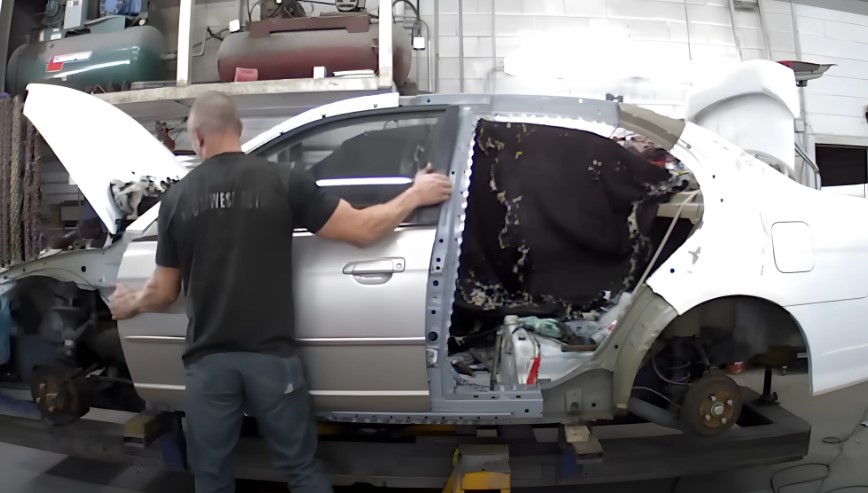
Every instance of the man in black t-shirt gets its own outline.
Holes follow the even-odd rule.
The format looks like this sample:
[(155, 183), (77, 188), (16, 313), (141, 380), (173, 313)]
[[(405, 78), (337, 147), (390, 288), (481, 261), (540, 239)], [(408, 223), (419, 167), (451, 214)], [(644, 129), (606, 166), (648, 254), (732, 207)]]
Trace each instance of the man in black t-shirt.
[(112, 316), (119, 321), (144, 312), (161, 312), (176, 301), (183, 287), (188, 313), (187, 346), (183, 358), (187, 373), (188, 450), (198, 493), (233, 492), (234, 476), (231, 461), (245, 411), (255, 417), (274, 454), (275, 462), (294, 493), (331, 492), (331, 486), (315, 456), (317, 441), (315, 416), (311, 410), (307, 383), (292, 338), (295, 319), (292, 301), (292, 231), (299, 226), (325, 238), (343, 241), (362, 247), (389, 235), (415, 208), (442, 203), (452, 194), (450, 179), (427, 168), (418, 174), (412, 187), (388, 203), (359, 210), (320, 189), (311, 178), (286, 166), (243, 154), (240, 144), (241, 124), (232, 101), (220, 93), (208, 93), (193, 103), (188, 120), (188, 130), (197, 153), (204, 161), (167, 192), (160, 205), (158, 224), (157, 269), (141, 291), (131, 291), (119, 285), (111, 299)]

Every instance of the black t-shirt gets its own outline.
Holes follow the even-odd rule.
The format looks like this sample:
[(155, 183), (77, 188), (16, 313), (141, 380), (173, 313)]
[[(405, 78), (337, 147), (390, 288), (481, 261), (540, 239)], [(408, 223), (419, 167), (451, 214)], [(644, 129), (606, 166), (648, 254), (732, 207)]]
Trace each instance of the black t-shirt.
[(292, 242), (294, 228), (304, 228), (315, 233), (327, 222), (340, 200), (326, 193), (306, 174), (291, 170), (288, 165), (274, 163), (238, 152), (221, 154), (206, 160), (170, 189), (160, 205), (156, 265), (181, 269), (188, 313), (187, 348), (183, 358), (187, 365), (208, 354), (223, 352), (256, 352), (285, 356), (294, 354), (294, 315), (292, 269)]

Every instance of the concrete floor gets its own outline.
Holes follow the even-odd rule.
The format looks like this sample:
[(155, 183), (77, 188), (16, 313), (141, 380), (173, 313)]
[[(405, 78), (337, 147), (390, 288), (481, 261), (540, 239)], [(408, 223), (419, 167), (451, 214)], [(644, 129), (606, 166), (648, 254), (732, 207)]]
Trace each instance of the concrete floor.
[[(772, 490), (769, 483), (771, 474), (794, 464), (736, 471), (712, 476), (686, 477), (676, 482), (670, 480), (616, 485), (573, 487), (567, 491), (586, 493), (757, 493), (828, 493), (832, 492), (851, 493), (868, 492), (868, 428), (856, 425), (868, 418), (868, 383), (815, 398), (809, 398), (806, 375), (775, 376), (775, 388), (784, 406), (813, 423), (811, 453), (805, 462), (828, 462), (841, 454), (831, 467), (831, 474), (824, 482), (814, 481), (801, 485), (785, 486), (794, 482), (822, 478), (826, 470), (818, 466), (780, 472), (775, 479), (776, 490)], [(167, 473), (157, 470), (86, 461), (17, 447), (0, 444), (0, 490), (4, 493), (42, 493), (52, 491), (68, 493), (193, 493), (193, 482), (188, 475)], [(239, 484), (238, 493), (271, 493), (285, 490), (274, 484), (245, 482)], [(760, 389), (762, 374), (749, 373), (739, 377), (743, 384)], [(856, 433), (846, 444), (841, 445), (822, 443), (825, 437), (845, 437), (856, 429)]]

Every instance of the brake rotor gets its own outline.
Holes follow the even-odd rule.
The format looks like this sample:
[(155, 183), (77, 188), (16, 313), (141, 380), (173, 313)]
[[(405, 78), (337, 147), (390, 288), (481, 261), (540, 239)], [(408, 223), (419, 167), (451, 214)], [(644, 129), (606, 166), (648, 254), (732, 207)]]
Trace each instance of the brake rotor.
[(46, 365), (42, 365), (35, 368), (31, 382), (31, 394), (44, 419), (48, 422), (55, 425), (64, 425), (72, 423), (86, 414), (90, 410), (88, 381), (76, 370), (58, 362)]
[(741, 392), (736, 382), (724, 375), (710, 375), (701, 378), (690, 385), (683, 401), (680, 416), (689, 429), (698, 435), (711, 436), (722, 434), (733, 426), (740, 416), (743, 404)]

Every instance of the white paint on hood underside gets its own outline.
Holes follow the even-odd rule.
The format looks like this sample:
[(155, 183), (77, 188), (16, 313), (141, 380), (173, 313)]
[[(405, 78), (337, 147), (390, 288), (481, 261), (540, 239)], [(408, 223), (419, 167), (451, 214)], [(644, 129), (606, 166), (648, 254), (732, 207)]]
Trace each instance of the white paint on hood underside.
[(84, 92), (56, 85), (42, 84), (29, 84), (23, 113), (34, 125), (49, 145), (112, 235), (117, 232), (117, 221), (124, 215), (115, 203), (110, 187), (112, 180), (127, 182), (136, 181), (145, 176), (153, 176), (158, 182), (167, 178), (180, 179), (188, 170), (177, 158), (144, 127), (125, 113), (108, 103)]

